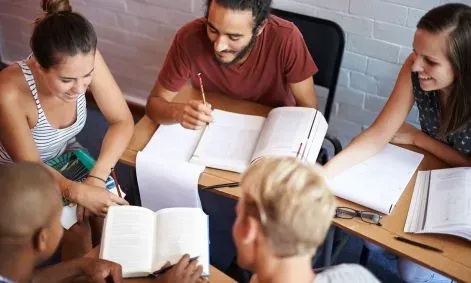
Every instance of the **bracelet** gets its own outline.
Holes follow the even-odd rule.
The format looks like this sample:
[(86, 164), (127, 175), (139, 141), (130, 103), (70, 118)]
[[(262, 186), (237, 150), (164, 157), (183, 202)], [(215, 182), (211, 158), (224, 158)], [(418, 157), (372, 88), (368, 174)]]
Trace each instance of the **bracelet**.
[(106, 180), (102, 178), (92, 175), (88, 175), (89, 178), (93, 178), (103, 181), (106, 185)]

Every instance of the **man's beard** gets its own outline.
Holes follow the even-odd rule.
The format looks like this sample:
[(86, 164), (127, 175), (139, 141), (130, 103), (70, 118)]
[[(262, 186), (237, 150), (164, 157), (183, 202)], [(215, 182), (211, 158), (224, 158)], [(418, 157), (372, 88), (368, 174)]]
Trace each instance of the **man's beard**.
[(220, 64), (224, 66), (228, 66), (233, 64), (236, 63), (242, 59), (250, 52), (256, 41), (257, 37), (255, 34), (253, 34), (249, 42), (242, 50), (238, 52), (234, 59), (229, 62), (223, 62), (217, 59), (215, 52), (214, 55), (214, 59)]

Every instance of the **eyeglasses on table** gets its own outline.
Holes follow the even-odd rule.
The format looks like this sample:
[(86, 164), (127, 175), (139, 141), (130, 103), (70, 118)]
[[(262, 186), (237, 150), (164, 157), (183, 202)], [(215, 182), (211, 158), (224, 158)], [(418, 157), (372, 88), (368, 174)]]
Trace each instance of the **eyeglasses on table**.
[(359, 211), (355, 209), (347, 207), (337, 207), (335, 213), (335, 217), (338, 218), (347, 219), (351, 219), (355, 217), (360, 217), (362, 221), (380, 226), (383, 226), (380, 222), (382, 216), (377, 213), (369, 211)]

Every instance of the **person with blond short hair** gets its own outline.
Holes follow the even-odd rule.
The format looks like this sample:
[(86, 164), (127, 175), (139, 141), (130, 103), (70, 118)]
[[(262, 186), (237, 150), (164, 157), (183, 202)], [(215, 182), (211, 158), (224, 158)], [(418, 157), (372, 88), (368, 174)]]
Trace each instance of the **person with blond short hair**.
[(313, 271), (311, 265), (311, 258), (319, 246), (323, 243), (335, 212), (335, 200), (324, 177), (322, 168), (305, 164), (300, 162), (294, 158), (264, 158), (249, 168), (244, 174), (241, 181), (242, 195), (238, 202), (236, 210), (237, 218), (233, 227), (233, 235), (238, 254), (237, 259), (240, 266), (248, 269), (255, 273), (250, 282), (300, 282), (312, 283), (331, 282), (379, 282), (369, 271), (358, 265), (352, 264), (344, 264), (329, 268), (318, 274)]

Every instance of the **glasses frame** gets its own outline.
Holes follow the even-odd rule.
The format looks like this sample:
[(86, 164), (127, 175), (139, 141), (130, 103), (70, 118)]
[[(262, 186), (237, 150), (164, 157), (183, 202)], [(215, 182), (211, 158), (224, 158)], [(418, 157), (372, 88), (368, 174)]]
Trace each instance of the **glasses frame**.
[[(381, 220), (383, 216), (375, 212), (371, 211), (360, 211), (353, 208), (347, 207), (336, 207), (335, 214), (335, 218), (346, 219), (352, 219), (356, 217), (359, 217), (362, 221), (367, 223), (372, 224), (379, 226), (382, 226), (381, 221)], [(343, 209), (355, 212), (355, 215), (352, 215), (352, 217), (342, 217), (338, 216), (337, 211), (339, 209)], [(373, 222), (365, 220), (364, 216), (364, 213), (368, 213), (370, 215), (374, 215), (378, 216), (378, 222)]]

